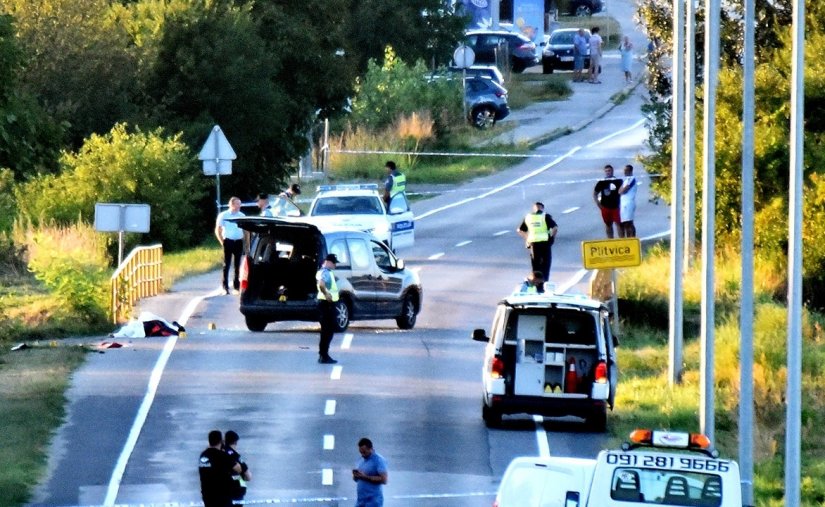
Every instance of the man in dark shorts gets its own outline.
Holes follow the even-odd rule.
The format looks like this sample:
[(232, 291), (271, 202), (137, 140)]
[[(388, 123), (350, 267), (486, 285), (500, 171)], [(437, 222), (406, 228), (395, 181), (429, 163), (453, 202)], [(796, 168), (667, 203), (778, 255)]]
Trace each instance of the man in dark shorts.
[(620, 197), (619, 190), (622, 185), (623, 180), (613, 177), (614, 168), (609, 164), (604, 167), (605, 177), (597, 182), (594, 188), (593, 197), (594, 201), (600, 209), (602, 218), (605, 225), (605, 230), (608, 238), (614, 238), (614, 224), (616, 224), (617, 229), (621, 231), (620, 206)]

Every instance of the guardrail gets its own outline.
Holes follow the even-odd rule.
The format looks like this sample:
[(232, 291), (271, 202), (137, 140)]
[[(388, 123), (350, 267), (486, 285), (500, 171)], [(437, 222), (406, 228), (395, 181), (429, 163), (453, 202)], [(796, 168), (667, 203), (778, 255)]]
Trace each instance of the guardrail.
[(117, 324), (128, 320), (128, 316), (137, 301), (141, 298), (157, 295), (163, 288), (162, 279), (162, 245), (136, 247), (123, 261), (111, 277), (111, 310), (113, 322)]

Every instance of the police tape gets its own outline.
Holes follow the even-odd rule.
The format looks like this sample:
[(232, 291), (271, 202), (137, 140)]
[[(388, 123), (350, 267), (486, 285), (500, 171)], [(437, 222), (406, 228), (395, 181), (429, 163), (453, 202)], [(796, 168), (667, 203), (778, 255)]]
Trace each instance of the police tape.
[(343, 150), (331, 149), (329, 153), (344, 154), (364, 154), (387, 155), (433, 156), (466, 157), (488, 157), (511, 158), (551, 158), (557, 156), (550, 154), (518, 153), (496, 153), (474, 152), (436, 152), (414, 151), (376, 150)]

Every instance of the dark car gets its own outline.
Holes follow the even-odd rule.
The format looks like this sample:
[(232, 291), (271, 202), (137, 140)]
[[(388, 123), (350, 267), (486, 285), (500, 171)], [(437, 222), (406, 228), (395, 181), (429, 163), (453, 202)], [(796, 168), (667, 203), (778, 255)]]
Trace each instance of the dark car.
[[(542, 45), (542, 69), (544, 74), (548, 74), (552, 73), (556, 70), (572, 70), (574, 67), (574, 47), (573, 40), (579, 28), (562, 28), (554, 31), (547, 37)], [(585, 56), (583, 69), (589, 68), (590, 58), (589, 43)], [(585, 37), (589, 40), (591, 31), (584, 29)]]
[(519, 73), (539, 63), (539, 59), (536, 53), (536, 46), (534, 42), (524, 35), (503, 30), (471, 30), (466, 32), (464, 41), (466, 46), (470, 47), (475, 52), (475, 63), (482, 64), (496, 64), (503, 58), (509, 58), (509, 63), (513, 71)]
[(235, 220), (244, 231), (244, 256), (241, 269), (240, 311), (245, 317), (247, 328), (252, 331), (263, 331), (269, 322), (295, 320), (318, 321), (318, 312), (316, 274), (327, 254), (334, 253), (339, 261), (334, 271), (340, 296), (336, 309), (336, 326), (339, 331), (346, 329), (352, 320), (394, 319), (400, 329), (413, 329), (422, 303), (422, 288), (418, 274), (406, 268), (403, 259), (398, 259), (386, 245), (371, 235), (360, 231), (336, 230), (323, 233), (314, 225), (299, 220), (262, 217), (244, 217)]
[(570, 0), (566, 1), (562, 1), (560, 5), (560, 10), (562, 13), (566, 13), (577, 16), (590, 16), (595, 13), (601, 12), (603, 9), (603, 0)]
[(469, 119), (474, 126), (479, 129), (485, 129), (491, 127), (498, 121), (508, 116), (510, 111), (507, 100), (507, 90), (500, 85), (490, 79), (481, 77), (466, 78), (465, 103)]

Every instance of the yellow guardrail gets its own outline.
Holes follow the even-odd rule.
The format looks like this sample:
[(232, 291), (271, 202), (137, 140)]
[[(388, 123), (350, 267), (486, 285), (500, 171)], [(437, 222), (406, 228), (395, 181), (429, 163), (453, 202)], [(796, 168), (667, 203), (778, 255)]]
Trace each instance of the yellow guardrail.
[(120, 265), (111, 277), (111, 310), (113, 322), (117, 324), (126, 321), (135, 304), (140, 298), (153, 296), (158, 294), (163, 290), (162, 275), (162, 262), (163, 254), (162, 245), (136, 247)]

